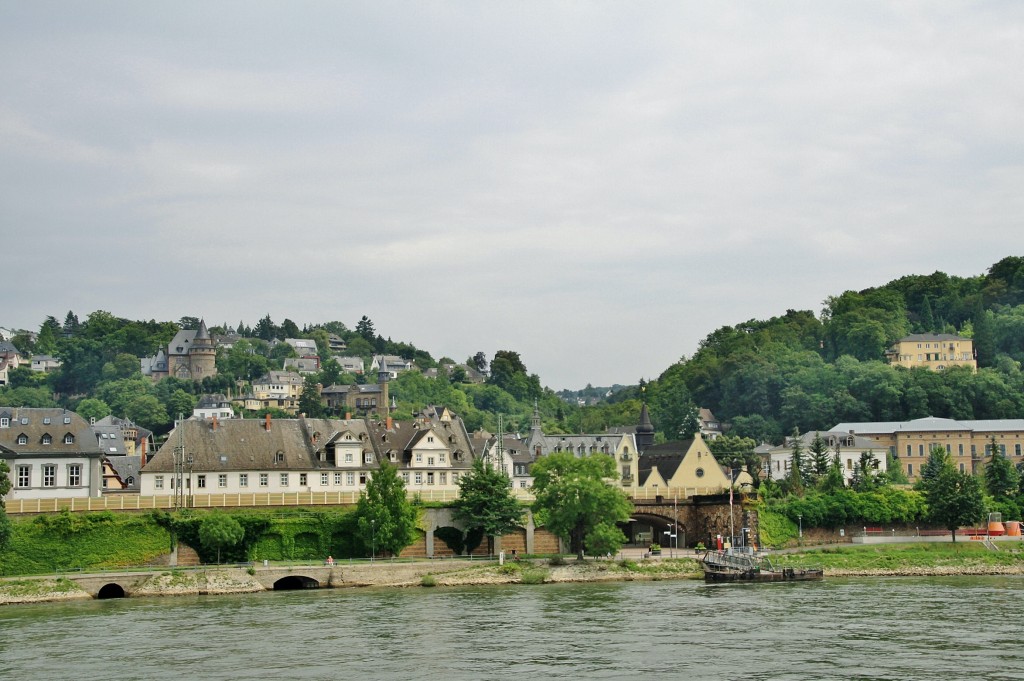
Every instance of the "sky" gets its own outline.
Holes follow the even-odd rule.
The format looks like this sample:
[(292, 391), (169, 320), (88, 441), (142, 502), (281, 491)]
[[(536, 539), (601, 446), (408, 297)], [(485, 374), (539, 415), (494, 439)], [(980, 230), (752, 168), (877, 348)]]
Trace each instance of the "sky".
[(1016, 2), (307, 2), (0, 2), (0, 239), (3, 245), (0, 326), (36, 329), (46, 317), (105, 310), (127, 319), (205, 318), (209, 324), (293, 320), (300, 326), (339, 319), (351, 328), (366, 314), (381, 334), (460, 361), (479, 351), (515, 350), (544, 385), (557, 389), (654, 379), (717, 328), (801, 308), (820, 313), (825, 298), (913, 274), (980, 275), (1004, 256), (1024, 254), (1024, 3)]

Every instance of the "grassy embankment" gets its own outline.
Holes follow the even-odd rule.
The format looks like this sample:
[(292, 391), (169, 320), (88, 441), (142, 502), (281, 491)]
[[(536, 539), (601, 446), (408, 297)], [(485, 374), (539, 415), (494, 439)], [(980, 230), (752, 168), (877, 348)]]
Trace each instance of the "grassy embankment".
[(991, 550), (978, 541), (959, 541), (955, 543), (920, 543), (865, 545), (834, 545), (818, 548), (809, 547), (800, 552), (772, 555), (771, 560), (776, 566), (815, 566), (824, 567), (826, 575), (914, 574), (965, 574), (1024, 573), (1024, 547), (1019, 543), (1002, 542), (997, 544), (999, 550)]

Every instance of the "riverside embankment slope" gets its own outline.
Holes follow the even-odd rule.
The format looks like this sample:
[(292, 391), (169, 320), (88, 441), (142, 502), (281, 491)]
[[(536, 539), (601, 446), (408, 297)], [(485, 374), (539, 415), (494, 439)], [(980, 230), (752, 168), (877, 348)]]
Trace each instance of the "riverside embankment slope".
[[(691, 557), (678, 559), (569, 561), (560, 565), (538, 560), (505, 563), (448, 561), (392, 562), (388, 561), (341, 563), (329, 568), (318, 584), (322, 588), (455, 586), (684, 579), (698, 579), (702, 573), (698, 559)], [(1009, 551), (996, 555), (954, 547), (941, 551), (930, 549), (923, 553), (897, 547), (863, 549), (855, 548), (829, 549), (776, 556), (776, 561), (782, 564), (823, 565), (826, 577), (946, 576), (1024, 575), (1024, 551)], [(124, 594), (129, 597), (253, 593), (271, 589), (283, 567), (272, 565), (268, 567), (174, 569), (133, 574), (133, 586)], [(94, 597), (74, 579), (49, 577), (25, 577), (0, 580), (0, 605), (9, 604), (86, 599)], [(304, 566), (289, 566), (285, 572), (301, 575)], [(117, 572), (91, 576), (117, 581)], [(325, 573), (325, 567), (307, 566)]]

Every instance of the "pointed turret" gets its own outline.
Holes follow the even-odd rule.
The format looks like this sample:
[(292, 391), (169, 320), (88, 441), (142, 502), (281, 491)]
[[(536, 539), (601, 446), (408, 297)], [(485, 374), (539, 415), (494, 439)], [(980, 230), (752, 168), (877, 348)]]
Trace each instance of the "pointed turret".
[(654, 437), (655, 429), (650, 419), (646, 401), (641, 406), (640, 420), (636, 430), (636, 443), (641, 453), (654, 444)]

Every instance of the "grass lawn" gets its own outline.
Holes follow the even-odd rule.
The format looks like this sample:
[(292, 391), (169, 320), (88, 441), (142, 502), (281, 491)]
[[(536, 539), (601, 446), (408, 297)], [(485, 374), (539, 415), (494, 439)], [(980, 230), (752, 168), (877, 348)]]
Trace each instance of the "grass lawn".
[(896, 570), (920, 568), (976, 568), (1017, 566), (1024, 567), (1024, 546), (1020, 543), (997, 543), (998, 551), (990, 550), (980, 542), (967, 540), (954, 543), (922, 543), (832, 546), (817, 548), (808, 548), (803, 551), (771, 556), (772, 562), (779, 566), (813, 565), (835, 570)]

